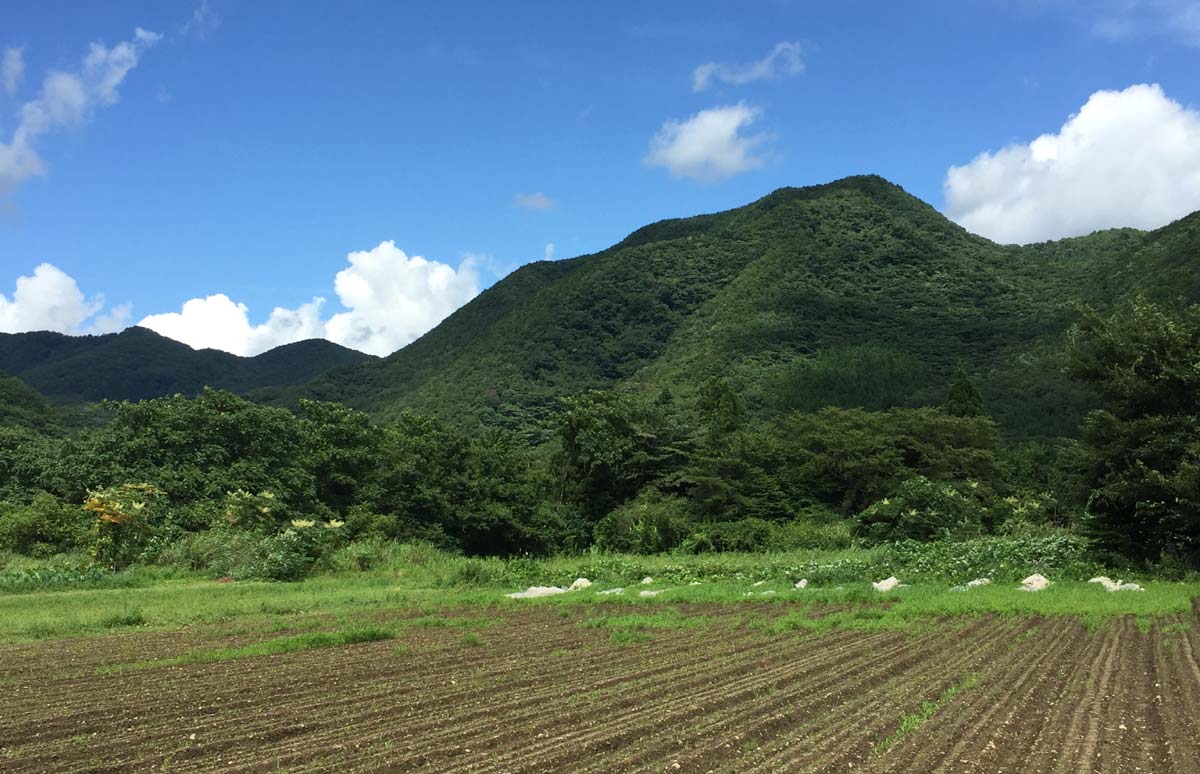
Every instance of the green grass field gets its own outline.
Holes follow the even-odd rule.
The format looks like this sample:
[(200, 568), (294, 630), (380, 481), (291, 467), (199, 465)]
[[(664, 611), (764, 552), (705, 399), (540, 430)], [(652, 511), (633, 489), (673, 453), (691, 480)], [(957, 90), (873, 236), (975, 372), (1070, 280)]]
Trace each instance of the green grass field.
[[(487, 621), (487, 609), (506, 610), (539, 606), (596, 607), (615, 630), (632, 631), (664, 625), (662, 614), (680, 603), (765, 603), (793, 606), (797, 610), (774, 624), (776, 628), (904, 628), (927, 625), (940, 618), (991, 614), (1000, 615), (1073, 616), (1092, 626), (1125, 614), (1148, 618), (1187, 612), (1200, 592), (1200, 583), (1144, 581), (1146, 592), (1109, 592), (1083, 581), (1061, 581), (1038, 593), (1022, 592), (1015, 583), (998, 583), (965, 591), (952, 590), (950, 583), (922, 582), (881, 595), (870, 586), (871, 577), (794, 589), (790, 580), (719, 579), (688, 581), (657, 579), (651, 584), (629, 583), (627, 577), (593, 577), (592, 588), (539, 599), (509, 600), (505, 594), (522, 589), (527, 582), (484, 577), (472, 582), (461, 577), (474, 561), (429, 553), (424, 560), (362, 572), (319, 576), (297, 583), (247, 582), (222, 583), (195, 579), (161, 580), (147, 586), (0, 594), (0, 643), (94, 635), (103, 632), (181, 628), (198, 624), (227, 624), (233, 631), (261, 632), (327, 629), (360, 624), (376, 612), (400, 610), (426, 614), (411, 621), (412, 626), (467, 625), (436, 617), (440, 611), (478, 607), (477, 621)], [(543, 583), (562, 582), (565, 560), (550, 560), (527, 574)], [(662, 569), (686, 567), (686, 558), (670, 557), (657, 560)], [(703, 576), (699, 562), (683, 577)], [(637, 616), (658, 615), (652, 623), (638, 624)], [(625, 583), (621, 594), (598, 594)], [(809, 616), (808, 609), (833, 611), (827, 615)], [(641, 591), (659, 591), (655, 597), (642, 597)], [(656, 568), (639, 564), (638, 572)]]

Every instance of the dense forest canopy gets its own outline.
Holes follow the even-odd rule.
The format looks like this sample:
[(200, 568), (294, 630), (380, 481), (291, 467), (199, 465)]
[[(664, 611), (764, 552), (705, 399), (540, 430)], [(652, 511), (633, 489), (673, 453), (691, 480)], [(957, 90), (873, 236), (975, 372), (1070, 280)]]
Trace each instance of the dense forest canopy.
[(0, 359), (18, 378), (0, 377), (0, 549), (40, 555), (86, 548), (114, 567), (206, 537), (210, 546), (248, 540), (259, 546), (253, 574), (293, 578), (333, 543), (370, 538), (425, 541), (474, 554), (541, 554), (590, 548), (639, 552), (752, 550), (1010, 535), (1082, 535), (1100, 552), (1147, 564), (1200, 567), (1200, 380), (1195, 359), (1200, 343), (1195, 271), (1200, 221), (1195, 215), (1153, 233), (1119, 230), (1026, 247), (1000, 246), (971, 235), (887, 181), (866, 176), (806, 189), (783, 189), (743, 209), (647, 226), (601, 254), (522, 267), (398, 354), (374, 360), (308, 342), (251, 359), (179, 359), (174, 343), (137, 329), (86, 343), (50, 334), (17, 335), (0, 340)]

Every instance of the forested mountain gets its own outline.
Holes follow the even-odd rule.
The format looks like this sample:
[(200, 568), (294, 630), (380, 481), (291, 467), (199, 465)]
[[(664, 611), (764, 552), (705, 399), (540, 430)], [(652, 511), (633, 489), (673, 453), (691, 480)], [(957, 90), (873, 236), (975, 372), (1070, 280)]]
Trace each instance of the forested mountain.
[(1064, 377), (1060, 360), (1063, 338), (1081, 300), (1102, 309), (1137, 290), (1152, 296), (1200, 300), (1200, 277), (1193, 262), (1200, 249), (1200, 214), (1151, 233), (1122, 229), (1032, 246), (1001, 246), (969, 233), (902, 189), (876, 176), (863, 176), (814, 187), (781, 189), (750, 205), (721, 213), (660, 222), (641, 229), (606, 251), (569, 260), (528, 264), (492, 287), (419, 340), (385, 359), (333, 369), (302, 389), (259, 393), (269, 401), (289, 403), (302, 396), (345, 402), (388, 420), (407, 407), (448, 419), (469, 430), (492, 425), (525, 431), (554, 409), (560, 396), (618, 386), (685, 397), (712, 375), (728, 379), (758, 417), (830, 406), (878, 409), (939, 404), (957, 365), (963, 364), (982, 389), (988, 409), (1008, 434), (1019, 437), (1073, 435), (1093, 399), (1086, 389)]
[(1101, 310), (1137, 293), (1160, 300), (1200, 301), (1200, 212), (1151, 233), (1124, 228), (1030, 246), (1002, 246), (971, 234), (897, 186), (875, 176), (861, 176), (813, 187), (781, 189), (743, 208), (646, 225), (606, 251), (567, 260), (532, 262), (503, 279), (421, 338), (387, 358), (376, 359), (318, 339), (285, 346), (251, 359), (190, 347), (137, 327), (109, 336), (71, 337), (46, 332), (0, 336), (0, 367), (56, 403), (194, 394), (206, 385), (247, 394), (260, 401), (294, 407), (300, 397), (343, 402), (388, 422), (406, 408), (446, 419), (468, 431), (499, 426), (540, 441), (560, 398), (590, 389), (619, 388), (686, 399), (713, 375), (728, 380), (759, 419), (830, 406), (874, 410), (935, 405), (943, 401), (954, 370), (961, 364), (982, 391), (988, 411), (1011, 438), (1072, 436), (1095, 399), (1086, 387), (1064, 376), (1061, 358), (1065, 335), (1081, 301)]
[(208, 385), (241, 393), (268, 386), (301, 384), (334, 367), (371, 361), (372, 357), (324, 340), (310, 340), (282, 346), (255, 357), (246, 358), (215, 350), (197, 350), (144, 328), (134, 327), (117, 334), (73, 337), (51, 332), (0, 334), (0, 371), (16, 377), (56, 404), (112, 400), (137, 400), (179, 393), (192, 396)]

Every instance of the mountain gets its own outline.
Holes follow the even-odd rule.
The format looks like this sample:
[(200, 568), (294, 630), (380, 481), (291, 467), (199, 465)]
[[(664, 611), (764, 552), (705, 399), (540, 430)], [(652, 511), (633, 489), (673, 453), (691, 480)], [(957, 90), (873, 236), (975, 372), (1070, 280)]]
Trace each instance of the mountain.
[(525, 265), (477, 297), (420, 339), (386, 358), (333, 368), (302, 388), (260, 392), (260, 396), (286, 404), (303, 395), (349, 403), (386, 419), (407, 408), (443, 417), (463, 427), (505, 426), (528, 432), (566, 395), (590, 388), (624, 387), (685, 397), (710, 376), (729, 379), (759, 416), (829, 405), (879, 408), (938, 404), (943, 400), (955, 366), (963, 364), (981, 388), (990, 411), (1010, 436), (1033, 437), (1074, 434), (1093, 397), (1062, 375), (1057, 355), (1080, 300), (1102, 308), (1134, 292), (1199, 300), (1200, 214), (1148, 234), (1127, 228), (1029, 246), (1003, 246), (971, 234), (902, 189), (876, 176), (862, 176), (805, 188), (784, 188), (738, 210), (653, 223), (596, 255)]
[(59, 418), (47, 400), (19, 379), (0, 373), (0, 427), (13, 426), (45, 432), (55, 428), (59, 423)]
[(136, 400), (180, 393), (195, 394), (207, 385), (242, 393), (273, 385), (293, 385), (307, 382), (333, 367), (367, 363), (375, 358), (323, 340), (310, 340), (282, 346), (250, 359), (211, 349), (197, 350), (144, 328), (132, 327), (119, 333), (96, 336), (70, 336), (49, 332), (0, 334), (0, 370), (18, 378), (54, 403), (92, 402), (104, 399)]

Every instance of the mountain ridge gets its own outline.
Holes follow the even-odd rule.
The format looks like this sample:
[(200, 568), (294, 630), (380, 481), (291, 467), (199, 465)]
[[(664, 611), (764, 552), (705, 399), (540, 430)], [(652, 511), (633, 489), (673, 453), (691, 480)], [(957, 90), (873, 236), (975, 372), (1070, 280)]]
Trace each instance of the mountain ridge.
[[(268, 398), (287, 404), (302, 395), (341, 400), (389, 419), (405, 408), (440, 416), (467, 428), (498, 426), (526, 431), (554, 410), (558, 397), (587, 389), (666, 390), (685, 395), (711, 376), (731, 379), (761, 415), (796, 407), (931, 405), (940, 402), (954, 366), (963, 361), (982, 384), (1000, 424), (1020, 435), (1069, 434), (1091, 405), (1089, 396), (1063, 377), (1053, 355), (1080, 301), (1103, 306), (1136, 289), (1160, 296), (1167, 290), (1144, 265), (1143, 254), (1154, 244), (1165, 243), (1153, 264), (1183, 272), (1185, 253), (1200, 242), (1188, 218), (1153, 232), (1116, 229), (1035, 245), (1001, 245), (969, 232), (891, 182), (870, 174), (802, 188), (781, 188), (741, 208), (648, 224), (600, 252), (550, 264), (529, 264), (491, 287), (415, 342), (381, 360), (332, 372), (301, 388), (277, 392)], [(865, 382), (877, 368), (890, 368), (895, 388), (845, 400), (819, 384)], [(1036, 396), (1022, 396), (1029, 373), (1035, 374)], [(1185, 296), (1200, 297), (1195, 280)]]
[(105, 399), (136, 400), (178, 393), (193, 394), (208, 386), (243, 392), (274, 385), (303, 383), (334, 366), (370, 361), (373, 357), (318, 338), (284, 345), (250, 358), (212, 349), (197, 349), (136, 325), (117, 333), (76, 337), (47, 331), (0, 335), (0, 371), (17, 378), (55, 403), (91, 402)]

